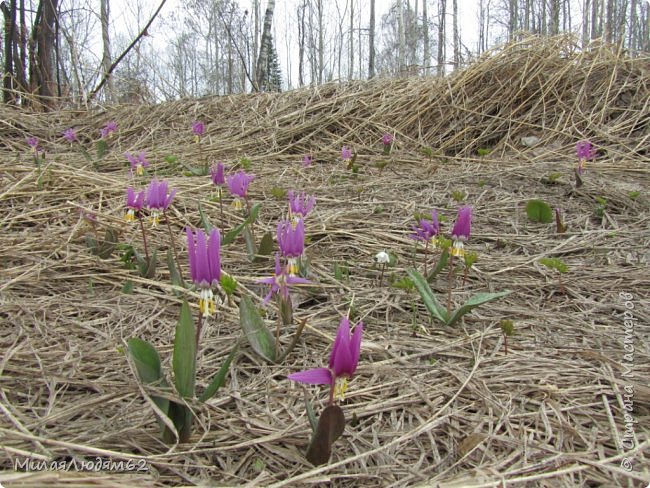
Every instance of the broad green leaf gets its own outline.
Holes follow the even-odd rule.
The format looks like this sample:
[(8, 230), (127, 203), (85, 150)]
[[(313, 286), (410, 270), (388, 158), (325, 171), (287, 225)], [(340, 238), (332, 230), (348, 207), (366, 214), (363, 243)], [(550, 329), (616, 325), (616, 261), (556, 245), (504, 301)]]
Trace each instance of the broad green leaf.
[(271, 232), (268, 232), (263, 235), (255, 257), (254, 262), (262, 261), (265, 257), (270, 255), (273, 251), (274, 242), (273, 241), (273, 236)]
[[(139, 377), (143, 384), (153, 384), (162, 388), (167, 387), (167, 383), (163, 377), (160, 358), (155, 348), (149, 342), (136, 338), (132, 338), (128, 340), (128, 352), (134, 363)], [(150, 396), (156, 405), (163, 413), (168, 414), (169, 408), (169, 402), (166, 398), (155, 396)], [(164, 427), (164, 423), (159, 418), (160, 427)]]
[(89, 163), (93, 163), (92, 157), (90, 155), (83, 147), (80, 147), (79, 149), (81, 153), (84, 157)]
[(220, 387), (224, 385), (226, 376), (231, 364), (234, 359), (239, 347), (238, 342), (233, 348), (211, 382), (203, 393), (198, 399), (202, 402), (206, 401), (216, 394)]
[(527, 214), (529, 219), (534, 222), (549, 223), (553, 222), (553, 212), (549, 205), (545, 202), (541, 200), (533, 199), (527, 202), (526, 209)]
[(96, 145), (97, 155), (97, 159), (102, 159), (106, 154), (108, 150), (108, 145), (106, 141), (107, 140), (101, 139), (99, 140), (98, 140)]
[(242, 232), (245, 242), (248, 256), (250, 261), (254, 261), (256, 254), (256, 245), (252, 234), (249, 227), (245, 227)]
[(262, 205), (261, 203), (254, 203), (252, 207), (250, 213), (250, 214), (246, 220), (246, 223), (253, 223), (255, 222), (257, 218)]
[(345, 427), (345, 418), (342, 409), (337, 405), (330, 405), (324, 409), (319, 419), (317, 427), (314, 433), (306, 454), (306, 458), (314, 465), (317, 466), (327, 463), (330, 457), (332, 444), (341, 436)]
[(134, 285), (133, 281), (129, 280), (127, 280), (124, 284), (122, 288), (122, 293), (127, 294), (131, 294), (133, 293)]
[(204, 212), (201, 203), (199, 201), (198, 208), (201, 222), (205, 230), (206, 234), (209, 234), (212, 229), (212, 227), (207, 218)]
[(449, 249), (444, 249), (441, 254), (438, 260), (434, 269), (429, 273), (427, 277), (427, 281), (430, 282), (439, 274), (448, 263), (449, 255)]
[(248, 223), (244, 222), (239, 224), (224, 235), (221, 242), (221, 247), (232, 243), (242, 231)]
[(160, 357), (154, 346), (148, 342), (138, 338), (132, 338), (128, 340), (128, 351), (135, 364), (139, 377), (144, 384), (151, 384), (159, 381), (162, 377), (162, 373)]
[(409, 269), (407, 272), (423, 300), (426, 307), (432, 316), (443, 323), (447, 323), (448, 319), (448, 315), (447, 310), (440, 305), (424, 277), (415, 269)]
[(240, 303), (240, 323), (245, 336), (255, 351), (261, 356), (268, 361), (274, 362), (276, 359), (275, 340), (272, 334), (264, 323), (252, 301), (248, 296), (243, 296)]
[(176, 388), (181, 397), (186, 398), (190, 398), (194, 397), (195, 383), (196, 343), (196, 336), (194, 324), (188, 301), (184, 301), (181, 308), (180, 318), (176, 327), (172, 365), (174, 373)]
[[(191, 430), (193, 418), (193, 412), (186, 406), (176, 402), (170, 402), (168, 415), (177, 430), (179, 443), (185, 443), (189, 441), (191, 434)], [(163, 433), (163, 441), (170, 444), (175, 443), (175, 435), (169, 428), (165, 427)]]
[(461, 317), (469, 312), (474, 308), (483, 304), (505, 296), (511, 293), (510, 289), (505, 291), (494, 293), (479, 293), (473, 296), (459, 308), (452, 313), (446, 323), (446, 325), (451, 326), (455, 324)]
[(155, 271), (157, 263), (157, 250), (154, 250), (151, 256), (147, 260), (146, 256), (142, 256), (138, 255), (138, 262), (139, 270), (141, 277), (152, 279), (155, 275)]

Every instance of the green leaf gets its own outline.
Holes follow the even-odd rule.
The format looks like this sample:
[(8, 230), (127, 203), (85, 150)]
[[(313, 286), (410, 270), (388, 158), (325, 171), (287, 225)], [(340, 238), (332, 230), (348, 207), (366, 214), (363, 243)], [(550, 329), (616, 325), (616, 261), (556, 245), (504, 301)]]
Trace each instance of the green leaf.
[(148, 342), (138, 338), (132, 338), (128, 340), (128, 351), (135, 364), (138, 375), (144, 384), (150, 384), (158, 382), (162, 377), (162, 371), (160, 357), (154, 346)]
[(234, 359), (239, 347), (238, 342), (233, 348), (211, 382), (203, 393), (199, 398), (200, 402), (205, 402), (216, 394), (221, 386), (225, 385), (225, 378), (231, 364)]
[(306, 458), (315, 466), (318, 466), (327, 463), (330, 457), (332, 444), (341, 436), (345, 427), (345, 418), (342, 409), (337, 405), (330, 405), (324, 409), (319, 419), (317, 427), (314, 433), (306, 454)]
[(527, 202), (526, 209), (527, 214), (529, 219), (534, 222), (549, 223), (553, 222), (553, 212), (549, 205), (545, 202), (541, 200), (533, 199)]
[(203, 227), (204, 227), (206, 234), (209, 234), (212, 229), (212, 227), (207, 218), (203, 210), (201, 203), (199, 201), (198, 208), (200, 219)]
[(423, 300), (426, 307), (432, 316), (443, 323), (447, 324), (448, 318), (447, 310), (440, 305), (424, 277), (415, 269), (409, 269), (407, 272)]
[(134, 285), (133, 281), (129, 280), (127, 280), (124, 284), (122, 288), (122, 293), (127, 294), (131, 294), (133, 293)]
[(441, 272), (448, 262), (449, 256), (449, 251), (446, 247), (442, 252), (438, 260), (434, 269), (429, 273), (427, 277), (427, 281), (430, 282)]
[(250, 213), (245, 222), (248, 223), (253, 223), (255, 222), (262, 207), (262, 203), (255, 203), (251, 208), (251, 209)]
[[(143, 384), (158, 386), (165, 389), (168, 385), (163, 376), (162, 371), (160, 357), (154, 347), (146, 341), (136, 338), (132, 338), (128, 340), (128, 352), (134, 363), (139, 377)], [(164, 414), (168, 415), (169, 409), (169, 401), (165, 398), (155, 396), (150, 397), (158, 407)], [(161, 428), (164, 424), (159, 418)]]
[(309, 420), (312, 430), (312, 432), (315, 432), (317, 428), (318, 423), (318, 419), (317, 419), (314, 411), (312, 402), (306, 397), (305, 398), (305, 403), (307, 416)]
[(196, 336), (194, 324), (188, 301), (184, 301), (181, 308), (180, 318), (176, 327), (172, 365), (174, 373), (176, 388), (181, 397), (190, 398), (194, 397), (195, 381), (196, 345)]
[(272, 334), (264, 323), (252, 301), (248, 296), (243, 296), (240, 303), (240, 324), (246, 338), (257, 353), (266, 360), (272, 362), (276, 361), (275, 340)]
[(157, 250), (154, 250), (153, 254), (148, 259), (144, 256), (137, 255), (140, 277), (152, 279), (155, 275), (155, 271), (157, 263)]
[(268, 232), (263, 235), (255, 257), (253, 261), (256, 262), (262, 261), (273, 252), (274, 243), (273, 240), (273, 236), (271, 232)]
[[(168, 416), (172, 421), (178, 433), (178, 443), (185, 443), (190, 440), (192, 423), (193, 421), (193, 414), (190, 408), (183, 404), (176, 402), (170, 402)], [(169, 428), (165, 427), (163, 434), (163, 441), (172, 445), (175, 441), (175, 437), (173, 432)]]
[(245, 242), (248, 256), (250, 261), (254, 261), (256, 254), (256, 245), (254, 239), (250, 230), (248, 227), (245, 227), (242, 232)]
[(453, 312), (451, 314), (446, 322), (446, 325), (451, 326), (455, 324), (461, 317), (469, 312), (474, 308), (483, 304), (505, 296), (511, 293), (510, 289), (505, 291), (494, 293), (480, 293), (473, 296), (459, 308)]
[(97, 159), (102, 159), (106, 154), (108, 150), (108, 145), (105, 139), (101, 139), (97, 141), (96, 146), (97, 155)]
[(561, 259), (557, 258), (548, 258), (540, 258), (539, 261), (540, 263), (549, 268), (557, 270), (560, 273), (564, 273), (568, 272), (568, 266)]

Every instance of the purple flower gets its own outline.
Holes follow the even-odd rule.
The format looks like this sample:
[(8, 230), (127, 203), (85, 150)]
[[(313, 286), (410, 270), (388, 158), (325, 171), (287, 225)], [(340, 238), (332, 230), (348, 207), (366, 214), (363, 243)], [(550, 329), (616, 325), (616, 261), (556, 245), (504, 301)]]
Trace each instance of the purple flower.
[(294, 225), (291, 221), (285, 220), (279, 222), (277, 228), (277, 239), (282, 255), (288, 259), (288, 274), (295, 277), (298, 271), (298, 260), (302, 255), (304, 251), (304, 242), (305, 238), (304, 221), (301, 219)]
[(223, 162), (219, 162), (211, 166), (210, 172), (212, 181), (214, 185), (220, 186), (225, 184), (225, 179), (224, 175), (225, 167)]
[(344, 161), (348, 161), (352, 159), (353, 154), (351, 149), (346, 146), (343, 146), (342, 148), (341, 155), (342, 153), (342, 158)]
[(431, 221), (424, 219), (420, 219), (417, 226), (412, 226), (412, 230), (416, 233), (410, 235), (409, 237), (426, 243), (431, 242), (435, 243), (435, 239), (439, 232), (440, 228), (437, 213), (435, 209), (432, 212), (432, 217)]
[(451, 256), (464, 257), (464, 246), (463, 241), (469, 240), (472, 215), (472, 208), (469, 206), (464, 206), (459, 209), (457, 218), (451, 233), (451, 236), (454, 241), (451, 252)]
[(200, 142), (201, 135), (202, 136), (205, 132), (205, 126), (203, 122), (201, 121), (193, 121), (192, 124), (192, 131), (194, 135), (194, 140), (196, 143)]
[(114, 121), (110, 121), (101, 129), (100, 130), (100, 136), (104, 139), (112, 137), (112, 135), (118, 128), (118, 124)]
[(188, 250), (188, 257), (191, 275), (195, 285), (201, 289), (199, 303), (199, 308), (204, 317), (212, 315), (216, 312), (216, 305), (213, 292), (211, 288), (218, 284), (221, 276), (220, 257), (220, 233), (218, 229), (213, 228), (207, 241), (205, 231), (198, 229), (195, 235), (188, 226), (186, 230)]
[(313, 163), (313, 156), (310, 154), (306, 154), (303, 158), (303, 166), (306, 167), (311, 166)]
[(138, 155), (127, 152), (124, 154), (127, 159), (131, 165), (131, 171), (136, 173), (138, 175), (144, 175), (144, 168), (151, 166), (146, 157), (145, 151), (140, 151)]
[(246, 199), (248, 187), (250, 183), (255, 177), (254, 175), (245, 173), (245, 171), (241, 170), (233, 175), (229, 175), (226, 179), (230, 192), (236, 197), (232, 204), (235, 209), (241, 209), (243, 205), (242, 206), (241, 198)]
[(76, 131), (74, 128), (67, 128), (62, 134), (63, 136), (67, 141), (71, 143), (77, 140), (77, 136)]
[(298, 195), (292, 190), (288, 191), (288, 196), (290, 211), (290, 215), (295, 219), (306, 217), (311, 211), (315, 204), (315, 197), (306, 195), (305, 191)]
[(136, 217), (136, 212), (140, 211), (144, 205), (145, 191), (141, 191), (136, 194), (135, 190), (131, 186), (127, 190), (127, 200), (126, 205), (128, 209), (126, 214), (125, 219), (130, 222), (135, 221)]
[(382, 141), (383, 145), (388, 146), (392, 144), (394, 140), (394, 136), (393, 135), (389, 133), (385, 133), (382, 138)]
[(26, 143), (32, 148), (33, 152), (37, 152), (39, 148), (38, 147), (39, 142), (37, 138), (33, 136), (31, 136), (26, 138)]
[(583, 159), (587, 160), (588, 159), (592, 159), (596, 154), (596, 150), (592, 146), (591, 142), (587, 140), (579, 141), (576, 145), (576, 150), (577, 156), (579, 160)]
[[(348, 317), (344, 317), (340, 323), (329, 360), (329, 367), (312, 369), (298, 372), (289, 375), (288, 379), (302, 383), (309, 384), (321, 384), (330, 385), (331, 389), (330, 402), (332, 399), (336, 389), (341, 397), (343, 396), (347, 387), (347, 380), (353, 376), (358, 365), (363, 327), (363, 322), (357, 323), (355, 327), (352, 335), (350, 335), (350, 325)], [(344, 379), (343, 383), (338, 389), (336, 387), (337, 379)]]
[(146, 196), (146, 205), (152, 212), (152, 223), (154, 227), (158, 225), (160, 218), (160, 213), (164, 212), (169, 206), (177, 191), (176, 189), (172, 189), (168, 195), (168, 185), (167, 181), (163, 181), (159, 182), (155, 177), (148, 186)]
[(289, 295), (288, 285), (299, 284), (310, 284), (309, 280), (303, 278), (292, 276), (287, 274), (286, 269), (282, 269), (280, 262), (280, 258), (278, 253), (275, 254), (275, 274), (273, 277), (257, 280), (257, 283), (262, 283), (271, 285), (271, 289), (264, 299), (265, 306), (270, 300), (274, 294), (280, 294), (285, 301)]
[(591, 142), (587, 140), (583, 141), (579, 141), (576, 145), (576, 153), (578, 158), (577, 171), (579, 175), (582, 175), (585, 170), (586, 162), (596, 157), (597, 151), (592, 146)]

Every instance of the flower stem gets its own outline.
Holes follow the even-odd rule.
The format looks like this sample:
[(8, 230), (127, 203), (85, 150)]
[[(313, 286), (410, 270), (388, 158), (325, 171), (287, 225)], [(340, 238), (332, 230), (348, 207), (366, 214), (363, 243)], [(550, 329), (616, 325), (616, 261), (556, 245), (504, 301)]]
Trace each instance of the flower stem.
[(148, 246), (143, 221), (140, 215), (138, 213), (138, 219), (140, 226), (143, 240), (143, 244), (147, 261), (148, 264), (149, 262), (149, 257)]
[(505, 334), (504, 335), (505, 356), (506, 355), (508, 354), (508, 341), (507, 337), (509, 337)]
[(384, 263), (382, 263), (382, 265), (380, 277), (379, 287), (381, 287), (383, 283), (383, 278), (386, 264)]
[(280, 354), (280, 342), (279, 344), (280, 339), (281, 319), (280, 313), (279, 312), (276, 321), (275, 345), (276, 358), (279, 358)]
[(424, 258), (424, 275), (426, 279), (428, 276), (427, 270), (427, 266), (428, 248), (429, 242), (428, 239), (425, 243)]
[(182, 270), (180, 264), (174, 238), (173, 237), (171, 226), (169, 217), (163, 211), (167, 225), (169, 233), (170, 241), (174, 256), (176, 263), (176, 265), (181, 281), (184, 281)]
[(449, 262), (448, 285), (447, 313), (451, 313), (451, 301), (452, 289), (453, 269), (454, 271), (453, 263), (453, 259), (454, 257), (452, 253), (450, 256)]
[(218, 188), (218, 192), (220, 208), (220, 225), (222, 229), (224, 228), (224, 224), (223, 205), (222, 198), (223, 198), (221, 185)]

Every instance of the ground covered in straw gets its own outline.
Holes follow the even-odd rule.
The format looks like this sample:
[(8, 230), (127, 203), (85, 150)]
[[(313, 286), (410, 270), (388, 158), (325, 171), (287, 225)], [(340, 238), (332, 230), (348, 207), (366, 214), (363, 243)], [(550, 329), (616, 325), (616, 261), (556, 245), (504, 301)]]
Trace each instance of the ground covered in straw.
[[(650, 60), (628, 59), (602, 46), (578, 53), (566, 37), (548, 41), (528, 40), (486, 55), (474, 65), (443, 80), (423, 78), (323, 86), (294, 92), (186, 100), (167, 104), (33, 114), (3, 107), (0, 125), (0, 349), (0, 443), (3, 486), (164, 486), (175, 485), (278, 486), (307, 484), (343, 486), (645, 486), (650, 479), (648, 427), (650, 414), (648, 307)], [(209, 402), (193, 404), (197, 419), (190, 444), (163, 445), (152, 410), (124, 352), (126, 339), (139, 336), (156, 343), (168, 368), (182, 297), (196, 304), (196, 294), (175, 288), (163, 263), (151, 280), (125, 269), (117, 253), (104, 260), (90, 254), (85, 237), (94, 235), (80, 210), (95, 213), (99, 230), (116, 229), (121, 242), (142, 246), (137, 228), (123, 221), (125, 187), (131, 183), (123, 152), (146, 150), (157, 174), (179, 190), (169, 214), (183, 264), (187, 261), (182, 229), (200, 225), (199, 201), (212, 222), (228, 230), (242, 219), (228, 206), (222, 223), (209, 176), (187, 176), (187, 167), (221, 159), (231, 167), (245, 155), (257, 177), (249, 189), (252, 200), (264, 203), (256, 229), (270, 232), (286, 210), (286, 199), (274, 197), (273, 187), (302, 190), (317, 197), (316, 209), (307, 219), (309, 277), (315, 284), (295, 292), (296, 317), (308, 321), (303, 337), (284, 365), (267, 364), (244, 345), (234, 362), (225, 387)], [(409, 236), (414, 213), (439, 209), (447, 233), (459, 207), (453, 192), (464, 192), (475, 213), (469, 247), (480, 255), (464, 286), (458, 278), (452, 299), (457, 305), (474, 292), (512, 290), (511, 295), (474, 310), (452, 329), (431, 322), (418, 294), (390, 286), (423, 260)], [(291, 372), (325, 365), (338, 322), (352, 304), (354, 317), (365, 322), (360, 366), (341, 405), (349, 422), (328, 465), (314, 468), (303, 457), (311, 433), (303, 401), (312, 397), (318, 414), (328, 397), (324, 387), (303, 388), (285, 379)], [(198, 388), (203, 389), (239, 336), (237, 297), (248, 293), (259, 303), (267, 290), (254, 282), (273, 273), (272, 261), (249, 262), (242, 241), (223, 248), (223, 266), (240, 284), (235, 303), (222, 305), (216, 320), (204, 328), (198, 366)], [(95, 459), (132, 460), (137, 472), (25, 471), (24, 462)], [(94, 165), (59, 135), (73, 125), (91, 153), (100, 128), (111, 119), (120, 125), (107, 155)], [(524, 205), (538, 197), (561, 209), (569, 230), (557, 235), (555, 226), (528, 222)], [(574, 184), (575, 143), (589, 138), (600, 151), (577, 189)], [(375, 254), (383, 249), (398, 257), (379, 287)], [(538, 263), (541, 257), (560, 257), (569, 267), (559, 287), (556, 274)], [(36, 168), (24, 140), (36, 135), (46, 152), (46, 163)], [(358, 174), (352, 174), (339, 159), (343, 144), (357, 151)], [(208, 132), (199, 145), (192, 143), (191, 120), (205, 120)], [(500, 320), (512, 319), (516, 331), (505, 354)], [(396, 144), (390, 157), (382, 156), (381, 135), (394, 132)], [(168, 247), (164, 226), (151, 240), (163, 255)], [(446, 293), (446, 275), (433, 281), (434, 292)], [(304, 169), (301, 157), (310, 151), (317, 162)], [(531, 148), (521, 143), (527, 135), (540, 138)], [(169, 154), (180, 158), (172, 165), (164, 160)], [(418, 307), (414, 329), (412, 303)], [(271, 325), (275, 306), (268, 306)]]

